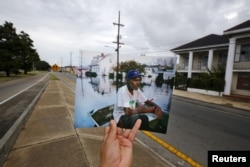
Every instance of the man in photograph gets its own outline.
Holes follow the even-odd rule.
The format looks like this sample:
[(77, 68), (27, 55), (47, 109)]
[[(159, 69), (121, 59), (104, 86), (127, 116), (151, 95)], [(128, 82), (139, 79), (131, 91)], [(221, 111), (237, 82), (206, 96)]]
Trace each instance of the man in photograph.
[(114, 108), (114, 112), (113, 115), (118, 127), (127, 129), (131, 129), (135, 123), (137, 119), (141, 119), (142, 123), (140, 129), (141, 130), (150, 130), (148, 117), (143, 113), (154, 113), (159, 120), (162, 116), (162, 111), (160, 107), (156, 104), (150, 100), (148, 100), (139, 88), (141, 83), (142, 77), (141, 79), (142, 75), (136, 70), (131, 70), (126, 74), (126, 78), (127, 84), (119, 88), (117, 95), (117, 100)]

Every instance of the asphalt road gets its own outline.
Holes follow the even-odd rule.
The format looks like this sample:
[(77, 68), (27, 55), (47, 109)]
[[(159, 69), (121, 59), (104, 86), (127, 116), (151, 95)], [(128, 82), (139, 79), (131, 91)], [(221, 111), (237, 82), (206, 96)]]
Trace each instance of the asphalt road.
[[(175, 148), (204, 166), (207, 166), (207, 155), (208, 151), (217, 150), (250, 150), (250, 133), (249, 129), (250, 125), (250, 112), (233, 108), (225, 107), (211, 104), (174, 96), (172, 102), (171, 111), (169, 120), (168, 131), (166, 135), (154, 133), (157, 136)], [(188, 166), (187, 163), (168, 152), (159, 147), (153, 147), (153, 150), (157, 152), (165, 158), (169, 160), (175, 164), (179, 166)], [(146, 144), (151, 143), (145, 139)]]
[(34, 85), (43, 79), (44, 76), (48, 74), (46, 73), (43, 73), (36, 75), (14, 80), (5, 82), (0, 84), (0, 104), (2, 104), (9, 99), (21, 93)]
[(5, 134), (11, 127), (19, 117), (29, 106), (47, 82), (48, 80), (47, 73), (43, 73), (38, 75), (10, 81), (3, 83), (0, 84), (0, 100), (1, 98), (0, 107), (0, 140)]

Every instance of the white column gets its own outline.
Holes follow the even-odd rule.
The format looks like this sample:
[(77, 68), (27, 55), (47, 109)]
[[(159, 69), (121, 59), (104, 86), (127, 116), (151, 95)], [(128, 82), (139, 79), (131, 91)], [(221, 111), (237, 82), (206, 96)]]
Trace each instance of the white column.
[(213, 49), (211, 49), (209, 50), (208, 59), (208, 64), (207, 65), (209, 70), (212, 70), (213, 54)]
[(236, 44), (236, 40), (235, 38), (231, 38), (229, 42), (229, 46), (227, 60), (225, 75), (225, 81), (224, 94), (226, 95), (230, 95), (231, 93), (232, 77), (233, 71), (233, 67), (235, 51)]
[(188, 70), (188, 78), (191, 78), (192, 76), (192, 72), (193, 58), (193, 53), (191, 50), (189, 53), (189, 57)]

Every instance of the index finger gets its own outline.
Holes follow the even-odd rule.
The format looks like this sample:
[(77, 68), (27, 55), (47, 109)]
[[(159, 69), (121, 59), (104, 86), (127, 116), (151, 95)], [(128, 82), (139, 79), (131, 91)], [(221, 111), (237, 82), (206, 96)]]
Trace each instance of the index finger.
[(142, 120), (138, 119), (131, 130), (129, 134), (128, 139), (132, 142), (133, 142), (139, 129), (141, 125), (141, 121)]
[(117, 126), (115, 121), (113, 120), (111, 120), (110, 122), (109, 133), (108, 131), (109, 134), (107, 138), (108, 139), (115, 139), (117, 131)]

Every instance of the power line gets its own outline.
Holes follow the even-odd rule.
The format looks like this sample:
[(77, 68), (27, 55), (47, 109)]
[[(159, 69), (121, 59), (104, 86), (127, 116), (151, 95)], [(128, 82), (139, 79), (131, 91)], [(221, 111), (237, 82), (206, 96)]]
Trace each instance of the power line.
[(166, 52), (170, 52), (170, 50), (160, 50), (158, 51), (144, 52), (137, 52), (127, 53), (123, 53), (123, 55), (134, 54), (143, 54), (146, 53), (144, 54), (149, 53), (155, 53)]

